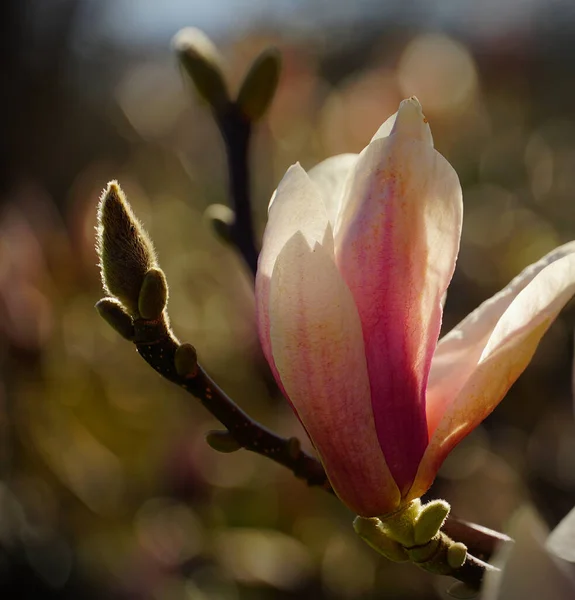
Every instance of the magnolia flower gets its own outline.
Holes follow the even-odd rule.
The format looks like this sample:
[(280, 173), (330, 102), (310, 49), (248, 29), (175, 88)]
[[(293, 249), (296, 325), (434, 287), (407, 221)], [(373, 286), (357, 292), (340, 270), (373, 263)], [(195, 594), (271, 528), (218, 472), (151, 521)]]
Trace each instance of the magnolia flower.
[(460, 241), (462, 213), (462, 192), (455, 170), (434, 148), (430, 129), (416, 98), (403, 101), (397, 113), (386, 121), (363, 152), (332, 157), (306, 172), (297, 164), (289, 168), (272, 198), (256, 280), (257, 320), (262, 347), (275, 377), (312, 440), (333, 487), (342, 501), (361, 516), (379, 516), (391, 512), (426, 493), (446, 455), (495, 408), (530, 360), (544, 332), (575, 291), (575, 243), (562, 246), (522, 272), (506, 288), (480, 306), (438, 343), (442, 314), (442, 299), (453, 273)]

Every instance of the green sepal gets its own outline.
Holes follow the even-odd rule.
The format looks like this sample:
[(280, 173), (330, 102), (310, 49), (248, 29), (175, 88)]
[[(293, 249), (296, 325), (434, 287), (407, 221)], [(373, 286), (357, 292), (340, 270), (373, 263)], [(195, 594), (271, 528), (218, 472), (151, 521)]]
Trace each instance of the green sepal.
[(439, 536), (434, 539), (430, 540), (426, 543), (424, 545), (412, 547), (407, 549), (407, 552), (412, 562), (419, 564), (428, 564), (436, 558), (440, 547), (441, 540)]
[(467, 555), (467, 547), (462, 543), (458, 542), (454, 542), (448, 547), (447, 554), (447, 561), (450, 567), (456, 569), (462, 566), (465, 562)]
[(165, 275), (161, 269), (157, 268), (152, 268), (145, 275), (139, 295), (138, 306), (139, 312), (142, 318), (149, 320), (154, 320), (159, 318), (166, 306), (168, 298), (168, 288)]
[(393, 513), (380, 517), (383, 529), (390, 538), (395, 540), (403, 546), (408, 547), (415, 545), (414, 534), (414, 525), (421, 511), (421, 502), (418, 498), (403, 506), (398, 510)]
[(253, 63), (245, 77), (237, 97), (236, 104), (239, 109), (249, 120), (256, 121), (263, 117), (273, 100), (279, 81), (281, 69), (281, 55), (276, 48), (268, 48), (259, 55)]
[(206, 435), (206, 441), (211, 448), (222, 453), (230, 453), (241, 449), (242, 447), (227, 430), (211, 430)]
[(439, 531), (443, 525), (450, 511), (450, 506), (445, 500), (433, 500), (422, 506), (421, 511), (414, 525), (414, 537), (415, 545), (420, 545), (424, 544), (433, 538)]
[(370, 546), (375, 550), (390, 560), (397, 562), (405, 562), (409, 560), (409, 556), (406, 550), (399, 543), (388, 536), (383, 527), (381, 520), (375, 517), (369, 518), (359, 516), (354, 519), (353, 525), (355, 532)]
[(134, 324), (132, 318), (125, 310), (121, 303), (116, 298), (104, 298), (97, 302), (95, 307), (102, 318), (118, 333), (128, 341), (133, 341), (135, 333), (134, 328)]

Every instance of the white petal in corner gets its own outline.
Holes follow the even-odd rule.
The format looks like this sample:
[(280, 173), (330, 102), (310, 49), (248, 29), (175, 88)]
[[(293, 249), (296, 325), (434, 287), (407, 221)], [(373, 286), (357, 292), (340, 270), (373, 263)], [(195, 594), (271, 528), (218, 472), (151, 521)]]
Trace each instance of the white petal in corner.
[(559, 259), (575, 252), (575, 242), (571, 242), (553, 250), (537, 262), (526, 268), (501, 291), (481, 305), (445, 336), (440, 340), (433, 358), (427, 391), (427, 420), (429, 433), (431, 437), (444, 413), (475, 369), (486, 345), (498, 321), (517, 296), (543, 269)]
[(448, 406), (431, 439), (419, 468), (414, 486), (410, 492), (410, 497), (418, 497), (427, 490), (442, 462), (455, 445), (491, 413), (529, 363), (541, 338), (563, 307), (575, 293), (575, 254), (568, 254), (545, 268), (520, 292), (495, 326), (475, 369), (453, 402)]
[(575, 596), (575, 582), (559, 560), (555, 560), (545, 549), (544, 542), (547, 532), (545, 525), (531, 508), (521, 508), (514, 517), (509, 533), (516, 542), (505, 546), (495, 554), (493, 562), (501, 571), (487, 571), (482, 593), (481, 600), (525, 600), (529, 599), (562, 600), (572, 600)]
[(270, 286), (270, 334), (274, 360), (284, 388), (299, 417), (314, 443), (334, 489), (345, 504), (363, 516), (382, 515), (395, 509), (399, 503), (400, 495), (387, 467), (377, 438), (370, 401), (370, 391), (360, 322), (352, 296), (327, 251), (317, 244), (312, 251), (302, 234), (296, 234), (285, 246), (276, 262)]
[(309, 170), (308, 174), (310, 178), (318, 187), (325, 205), (329, 219), (333, 227), (335, 224), (336, 218), (345, 190), (345, 185), (349, 174), (356, 162), (358, 155), (349, 153), (331, 157), (321, 162)]
[(575, 563), (575, 508), (573, 508), (561, 521), (548, 537), (546, 545), (547, 549), (555, 555), (571, 563)]

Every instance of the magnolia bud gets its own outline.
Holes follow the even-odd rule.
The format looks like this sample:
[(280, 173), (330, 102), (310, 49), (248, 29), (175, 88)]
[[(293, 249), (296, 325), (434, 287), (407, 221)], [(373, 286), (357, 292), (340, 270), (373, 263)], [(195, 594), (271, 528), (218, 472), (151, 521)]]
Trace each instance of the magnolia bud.
[(355, 531), (367, 544), (390, 560), (397, 562), (405, 562), (409, 560), (408, 552), (399, 543), (388, 536), (382, 525), (382, 522), (377, 518), (367, 518), (359, 516), (354, 519), (353, 526)]
[(269, 48), (260, 54), (253, 63), (244, 80), (237, 97), (236, 103), (241, 112), (249, 119), (254, 121), (259, 119), (264, 115), (272, 101), (278, 85), (281, 68), (281, 56), (277, 48)]
[(134, 214), (121, 189), (116, 181), (111, 181), (103, 192), (98, 209), (97, 241), (96, 248), (99, 255), (102, 281), (105, 290), (109, 295), (117, 298), (125, 307), (130, 315), (135, 318), (139, 317), (139, 296), (146, 273), (157, 265), (156, 258), (152, 243), (144, 229)]
[(188, 27), (179, 31), (173, 39), (173, 44), (180, 62), (192, 80), (199, 95), (215, 110), (220, 110), (229, 103), (229, 97), (221, 67), (222, 60), (216, 48), (210, 39), (199, 29)]

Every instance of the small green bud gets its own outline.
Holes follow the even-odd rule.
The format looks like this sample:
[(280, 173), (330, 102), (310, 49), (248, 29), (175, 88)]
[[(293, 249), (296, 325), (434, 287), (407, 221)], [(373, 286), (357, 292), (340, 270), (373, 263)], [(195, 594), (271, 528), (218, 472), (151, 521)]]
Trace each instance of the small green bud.
[(176, 372), (180, 377), (187, 378), (193, 378), (197, 373), (198, 367), (196, 350), (190, 343), (182, 343), (176, 350), (174, 358)]
[(138, 307), (140, 315), (145, 319), (154, 320), (160, 317), (167, 303), (168, 295), (168, 288), (166, 279), (162, 270), (158, 268), (152, 268), (146, 274), (143, 281), (139, 296)]
[(414, 525), (421, 511), (421, 502), (418, 498), (410, 502), (391, 514), (381, 516), (382, 527), (388, 536), (398, 542), (403, 546), (408, 547), (415, 545), (414, 536)]
[(370, 546), (375, 550), (390, 560), (397, 562), (405, 562), (409, 560), (408, 552), (396, 541), (389, 537), (382, 526), (382, 522), (377, 518), (368, 518), (359, 516), (354, 519), (353, 525), (355, 532)]
[(116, 332), (129, 341), (133, 341), (134, 337), (134, 325), (131, 316), (126, 313), (124, 308), (118, 300), (114, 298), (104, 298), (97, 302), (95, 306), (100, 315)]
[(108, 184), (101, 197), (98, 209), (97, 242), (96, 247), (100, 260), (100, 265), (103, 287), (108, 294), (117, 298), (125, 307), (130, 315), (136, 319), (139, 315), (138, 307), (140, 291), (146, 274), (151, 268), (158, 267), (152, 242), (142, 226), (135, 216), (121, 189), (115, 180)]
[(206, 440), (212, 449), (222, 453), (230, 453), (238, 450), (242, 447), (227, 430), (211, 430), (206, 435)]
[(226, 205), (218, 204), (212, 204), (204, 211), (204, 218), (219, 238), (224, 242), (228, 244), (232, 244), (231, 228), (235, 219), (234, 211)]
[(254, 61), (243, 82), (237, 97), (236, 103), (241, 112), (250, 120), (255, 121), (264, 116), (272, 101), (278, 85), (281, 69), (281, 56), (277, 48), (268, 48)]
[(464, 563), (466, 559), (467, 555), (467, 547), (463, 544), (459, 542), (453, 542), (449, 547), (447, 551), (447, 561), (450, 567), (454, 569), (461, 567)]
[(420, 545), (424, 544), (433, 538), (439, 531), (443, 525), (450, 510), (450, 506), (446, 501), (440, 500), (434, 500), (423, 505), (420, 513), (415, 524), (414, 531), (415, 544)]
[(206, 101), (214, 110), (218, 111), (225, 107), (230, 101), (222, 70), (222, 60), (215, 46), (209, 38), (199, 29), (188, 27), (179, 31), (173, 39), (173, 46), (180, 62), (192, 80), (200, 97)]

